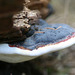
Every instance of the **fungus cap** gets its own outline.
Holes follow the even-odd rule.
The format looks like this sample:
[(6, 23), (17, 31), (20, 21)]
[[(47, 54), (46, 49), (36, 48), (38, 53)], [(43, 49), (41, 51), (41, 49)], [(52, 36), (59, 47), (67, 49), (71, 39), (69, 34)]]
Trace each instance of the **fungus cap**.
[(32, 34), (32, 30), (33, 31), (33, 35), (28, 37), (25, 41), (8, 44), (7, 43), (3, 44), (0, 44), (0, 60), (12, 63), (16, 63), (30, 60), (42, 55), (53, 52), (66, 48), (74, 44), (75, 44), (75, 29), (70, 27), (69, 25), (63, 24), (50, 24), (50, 25), (46, 23), (46, 22), (41, 19), (40, 18), (39, 23), (38, 25), (31, 26), (31, 30), (28, 34), (28, 35)]

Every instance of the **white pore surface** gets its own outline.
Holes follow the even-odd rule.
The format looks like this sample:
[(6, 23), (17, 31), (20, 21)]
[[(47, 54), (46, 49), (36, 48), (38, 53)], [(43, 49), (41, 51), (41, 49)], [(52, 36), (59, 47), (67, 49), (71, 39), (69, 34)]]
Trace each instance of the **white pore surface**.
[(0, 60), (12, 63), (16, 63), (30, 60), (42, 55), (56, 51), (66, 48), (74, 44), (75, 44), (75, 37), (72, 37), (72, 38), (66, 41), (58, 43), (59, 44), (49, 44), (43, 47), (41, 47), (37, 49), (35, 49), (31, 51), (22, 49), (15, 47), (9, 47), (8, 44), (0, 44)]

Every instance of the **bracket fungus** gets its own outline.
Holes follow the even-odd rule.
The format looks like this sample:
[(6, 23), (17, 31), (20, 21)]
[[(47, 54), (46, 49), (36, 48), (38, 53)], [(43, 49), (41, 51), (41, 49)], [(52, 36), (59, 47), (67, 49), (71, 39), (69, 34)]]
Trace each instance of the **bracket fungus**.
[[(47, 24), (44, 20), (40, 19), (39, 20), (37, 25), (33, 25), (32, 24), (31, 29), (27, 35), (29, 35), (28, 38), (21, 42), (17, 42), (8, 44), (9, 43), (1, 44), (0, 45), (0, 60), (12, 63), (16, 63), (30, 60), (42, 55), (56, 51), (63, 49), (72, 45), (75, 44), (75, 29), (73, 28), (72, 28), (66, 24)], [(31, 35), (29, 34), (33, 34)]]

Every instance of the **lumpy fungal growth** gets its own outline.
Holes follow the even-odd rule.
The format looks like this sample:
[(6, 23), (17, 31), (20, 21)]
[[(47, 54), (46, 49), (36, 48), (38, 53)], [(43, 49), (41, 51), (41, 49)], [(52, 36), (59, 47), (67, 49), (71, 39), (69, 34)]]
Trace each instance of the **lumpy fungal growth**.
[[(66, 38), (66, 40), (71, 38), (67, 38), (70, 37), (71, 37), (75, 34), (72, 33), (75, 33), (75, 30), (69, 26), (65, 24), (48, 24), (44, 21), (41, 19), (40, 19), (38, 23), (40, 24), (32, 26), (31, 27), (31, 31), (26, 35), (31, 34), (32, 34), (32, 30), (33, 31), (33, 35), (29, 36), (25, 41), (14, 44), (17, 45), (25, 47), (23, 48), (31, 49), (32, 50), (37, 48), (43, 46), (50, 44), (53, 44), (64, 41)], [(37, 31), (36, 29), (37, 27)]]

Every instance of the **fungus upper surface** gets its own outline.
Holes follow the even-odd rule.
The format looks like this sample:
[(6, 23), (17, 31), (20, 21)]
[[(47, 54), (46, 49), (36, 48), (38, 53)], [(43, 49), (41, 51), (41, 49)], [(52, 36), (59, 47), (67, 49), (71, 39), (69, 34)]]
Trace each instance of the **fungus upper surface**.
[(31, 29), (27, 35), (34, 34), (30, 36), (26, 39), (27, 40), (17, 43), (13, 43), (10, 45), (21, 46), (27, 49), (33, 50), (33, 49), (48, 45), (49, 44), (53, 44), (64, 41), (65, 39), (69, 39), (73, 36), (75, 36), (75, 30), (66, 24), (50, 24), (50, 25), (45, 22), (45, 21), (41, 19), (37, 22), (39, 23), (36, 25), (31, 26)]

